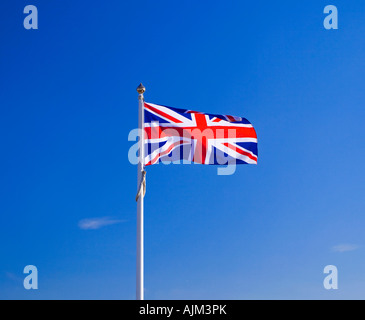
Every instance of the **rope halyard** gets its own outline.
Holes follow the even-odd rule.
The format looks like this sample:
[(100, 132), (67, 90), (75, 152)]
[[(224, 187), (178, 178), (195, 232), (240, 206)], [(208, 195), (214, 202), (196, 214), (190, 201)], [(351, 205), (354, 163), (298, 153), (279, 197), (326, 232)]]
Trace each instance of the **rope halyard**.
[(136, 197), (136, 203), (141, 195), (142, 185), (143, 187), (143, 197), (145, 196), (146, 190), (146, 172), (144, 169), (142, 172), (141, 182), (140, 183)]

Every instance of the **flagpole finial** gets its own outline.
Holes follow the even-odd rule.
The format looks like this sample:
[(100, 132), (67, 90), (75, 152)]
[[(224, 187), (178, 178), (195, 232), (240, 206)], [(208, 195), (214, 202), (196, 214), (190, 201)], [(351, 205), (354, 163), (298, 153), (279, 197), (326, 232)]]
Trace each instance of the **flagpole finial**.
[(136, 89), (139, 94), (143, 94), (145, 92), (145, 88), (142, 84), (141, 82), (140, 85), (136, 88), (138, 89)]

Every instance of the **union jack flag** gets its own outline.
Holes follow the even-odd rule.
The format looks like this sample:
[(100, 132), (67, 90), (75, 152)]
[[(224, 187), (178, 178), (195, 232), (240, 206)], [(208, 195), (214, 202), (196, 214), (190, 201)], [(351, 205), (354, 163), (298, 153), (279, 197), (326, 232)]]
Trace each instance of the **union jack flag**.
[(258, 155), (257, 148), (257, 136), (255, 130), (250, 122), (244, 118), (226, 115), (220, 115), (203, 113), (189, 110), (175, 108), (144, 102), (144, 109), (145, 151), (145, 166), (152, 165), (162, 161), (169, 162), (175, 162), (186, 161), (209, 165), (242, 164), (257, 164)]

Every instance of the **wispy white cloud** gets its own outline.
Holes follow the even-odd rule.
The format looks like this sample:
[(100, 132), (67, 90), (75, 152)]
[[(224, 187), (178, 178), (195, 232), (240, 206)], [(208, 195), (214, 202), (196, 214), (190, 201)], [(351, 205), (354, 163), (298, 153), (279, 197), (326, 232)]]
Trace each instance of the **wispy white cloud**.
[(359, 247), (359, 245), (353, 244), (340, 244), (332, 247), (332, 251), (337, 252), (345, 252), (357, 250)]
[(12, 272), (6, 272), (5, 274), (7, 278), (13, 281), (18, 282), (23, 282), (23, 278), (22, 278), (18, 275)]
[(99, 229), (105, 226), (112, 225), (120, 223), (125, 222), (125, 220), (119, 220), (108, 217), (100, 217), (96, 218), (90, 218), (84, 219), (79, 221), (78, 225), (80, 229), (85, 230), (94, 230)]

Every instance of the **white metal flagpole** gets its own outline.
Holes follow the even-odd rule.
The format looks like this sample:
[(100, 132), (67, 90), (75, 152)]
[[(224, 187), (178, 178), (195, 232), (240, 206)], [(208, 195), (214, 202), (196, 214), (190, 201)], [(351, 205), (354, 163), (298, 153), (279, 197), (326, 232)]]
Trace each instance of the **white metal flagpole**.
[(138, 188), (136, 200), (137, 202), (137, 243), (136, 276), (136, 300), (144, 300), (144, 247), (143, 220), (144, 210), (143, 201), (145, 190), (145, 182), (144, 159), (144, 98), (143, 93), (145, 92), (145, 88), (141, 83), (137, 89), (138, 94), (139, 106), (139, 127), (140, 131), (139, 150), (139, 160), (138, 165), (137, 184)]

